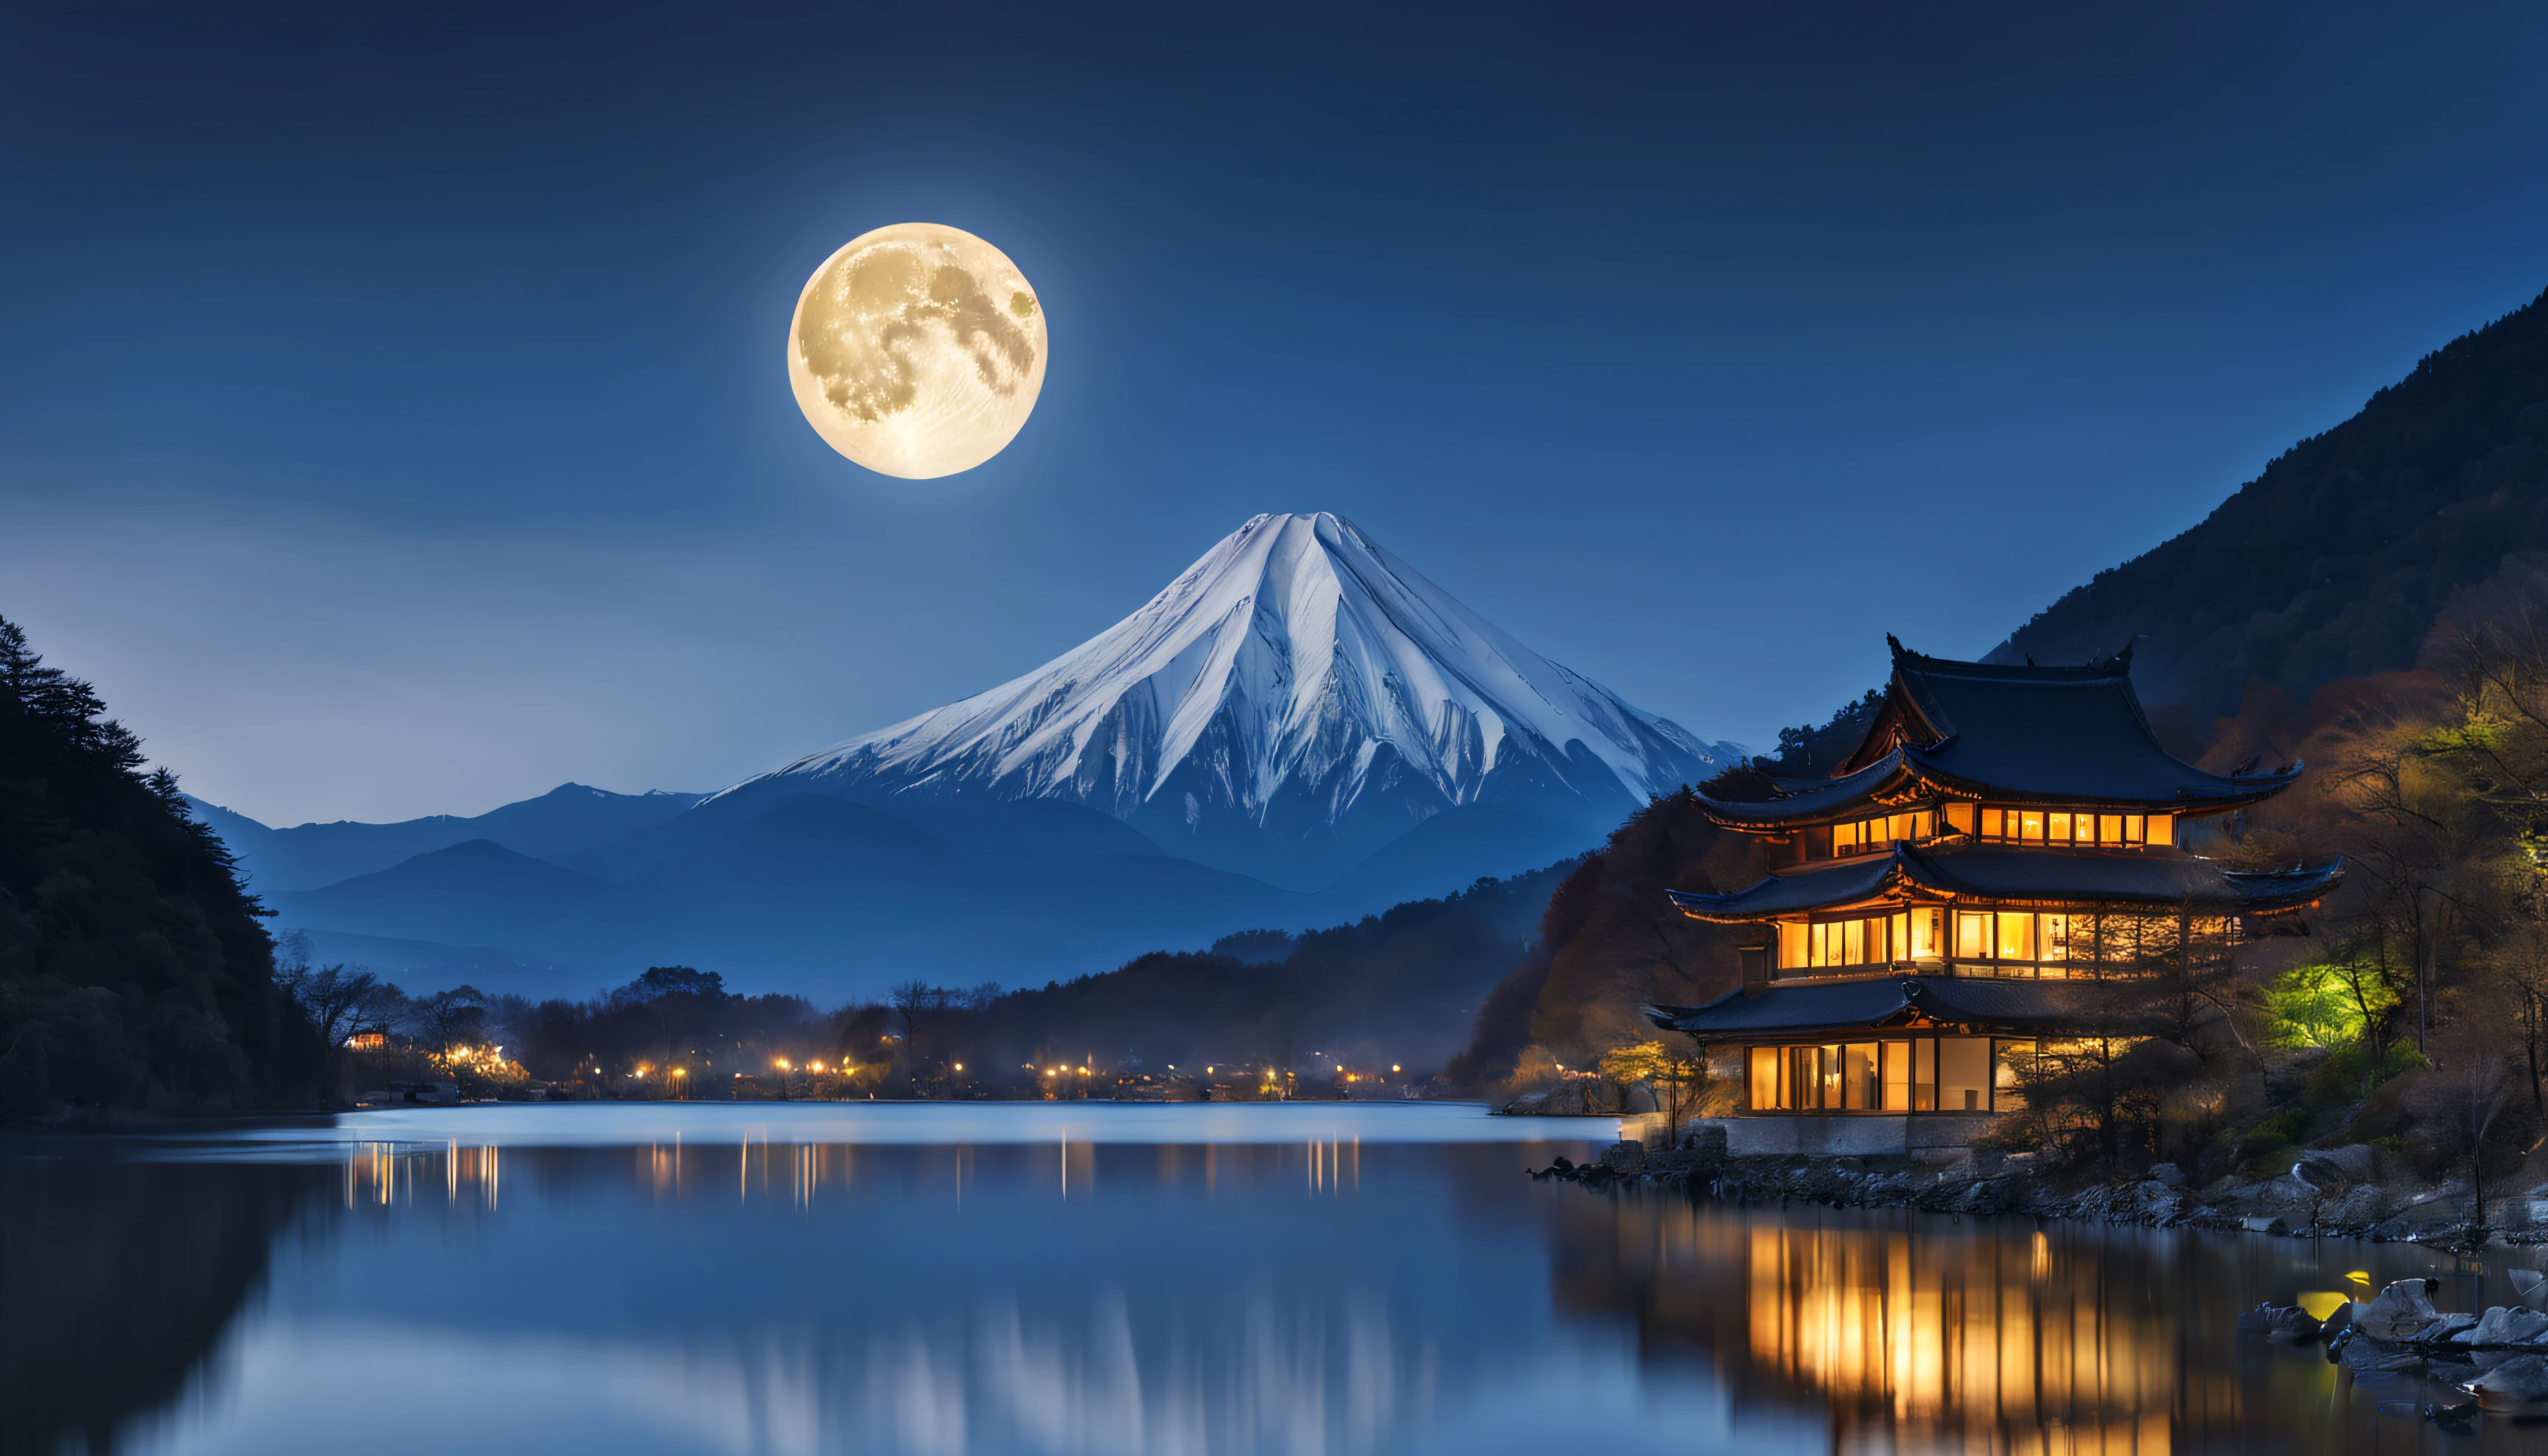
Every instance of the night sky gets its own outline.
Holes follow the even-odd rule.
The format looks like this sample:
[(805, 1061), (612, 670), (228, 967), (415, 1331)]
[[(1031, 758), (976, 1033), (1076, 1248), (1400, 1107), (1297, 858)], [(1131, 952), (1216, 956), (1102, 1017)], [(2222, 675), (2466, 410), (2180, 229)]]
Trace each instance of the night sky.
[[(1251, 512), (1335, 509), (1522, 641), (1707, 737), (1759, 742), (1879, 681), (1886, 630), (1932, 653), (1978, 655), (2073, 584), (2189, 526), (2290, 443), (2337, 422), (2425, 353), (2548, 286), (2548, 9), (2535, 6), (1780, 7), (1110, 10), (883, 7), (30, 8), (0, 10), (0, 600), (53, 662), (86, 676), (193, 791), (270, 822), (477, 812), (562, 782), (705, 790), (1019, 674), (1117, 620)], [(972, 474), (924, 483), (867, 475), (820, 443), (789, 399), (780, 351), (805, 275), (850, 236), (908, 219), (966, 228), (1015, 258), (1045, 302), (1054, 343), (1039, 410), (1011, 449)]]

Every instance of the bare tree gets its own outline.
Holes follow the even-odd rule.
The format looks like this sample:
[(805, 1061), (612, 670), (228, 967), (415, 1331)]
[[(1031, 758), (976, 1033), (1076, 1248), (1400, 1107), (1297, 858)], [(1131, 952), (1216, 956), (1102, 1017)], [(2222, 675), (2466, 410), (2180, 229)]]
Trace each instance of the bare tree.
[(2465, 1138), (2472, 1184), (2472, 1197), (2469, 1238), (2481, 1241), (2486, 1234), (2485, 1186), (2487, 1138), (2508, 1103), (2514, 1077), (2508, 1059), (2498, 1050), (2471, 1044), (2446, 1066), (2437, 1067), (2420, 1088), (2423, 1114), (2457, 1139)]
[(371, 972), (337, 963), (315, 970), (306, 964), (279, 968), (276, 979), (315, 1025), (331, 1053), (359, 1035), (388, 1031), (398, 998), (394, 988), (387, 987)]
[(2548, 921), (2541, 917), (2537, 895), (2525, 896), (2524, 916), (2498, 945), (2491, 958), (2494, 969), (2512, 994), (2528, 1086), (2534, 1110), (2548, 1110), (2548, 1098), (2543, 1098), (2543, 1078), (2548, 1078)]
[(466, 984), (411, 1001), (410, 1015), (414, 1034), (439, 1055), (447, 1056), (454, 1047), (476, 1037), (485, 1019), (485, 995), (474, 987)]

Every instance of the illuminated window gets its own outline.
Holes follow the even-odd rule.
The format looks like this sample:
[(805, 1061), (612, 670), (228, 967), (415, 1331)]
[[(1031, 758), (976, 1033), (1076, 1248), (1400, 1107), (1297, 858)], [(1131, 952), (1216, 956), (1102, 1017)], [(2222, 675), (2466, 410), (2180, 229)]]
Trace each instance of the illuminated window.
[(1947, 1111), (1990, 1111), (1990, 1042), (1983, 1038), (1941, 1038), (1938, 1043), (1938, 1108)]
[(1910, 912), (1909, 954), (1913, 958), (1937, 958), (1943, 952), (1941, 930), (1944, 912), (1934, 908), (1920, 908)]
[(1854, 965), (1866, 963), (1866, 923), (1859, 920), (1850, 920), (1842, 924), (1844, 951), (1842, 963)]
[(1911, 1042), (1882, 1042), (1880, 1054), (1882, 1089), (1880, 1109), (1887, 1112), (1904, 1112), (1912, 1109), (1911, 1070)]
[(1920, 810), (1894, 814), (1831, 826), (1832, 853), (1837, 856), (1883, 849), (1898, 841), (1924, 842), (1935, 835), (1936, 811)]
[(2035, 918), (2033, 914), (2004, 912), (1997, 915), (1997, 959), (2025, 961), (2035, 959)]
[(1980, 808), (1974, 815), (1978, 826), (1975, 837), (1987, 842), (2121, 847), (2138, 846), (2146, 843), (2163, 845), (2172, 843), (2173, 815), (2119, 815), (2061, 811)]
[(1805, 924), (1781, 922), (1777, 927), (1778, 938), (1777, 964), (1783, 968), (1801, 967), (1809, 964), (1808, 928)]
[(1883, 1103), (1877, 1043), (1847, 1044), (1837, 1049), (1841, 1098), (1839, 1105), (1843, 1110), (1860, 1111), (1881, 1110)]
[(1952, 802), (1945, 806), (1943, 811), (1949, 827), (1960, 833), (1969, 834), (1974, 833), (1975, 815), (1975, 806), (1969, 803)]
[(1780, 1074), (1780, 1055), (1777, 1047), (1757, 1046), (1750, 1049), (1748, 1055), (1748, 1106), (1755, 1111), (1776, 1111), (1787, 1105), (1781, 1095), (1784, 1090)]
[(2046, 914), (2041, 917), (2040, 929), (2042, 952), (2041, 958), (2048, 961), (2063, 960), (2069, 958), (2068, 938), (2070, 917), (2064, 914)]
[(1795, 1110), (1818, 1110), (1824, 1106), (1823, 1091), (1822, 1046), (1798, 1046), (1786, 1048), (1786, 1106)]
[(1990, 952), (1990, 931), (1991, 915), (1984, 913), (1958, 911), (1956, 915), (1956, 956), (1962, 958), (1978, 959), (1987, 957)]
[(2021, 1084), (2021, 1076), (2034, 1063), (2037, 1047), (2034, 1042), (2001, 1042), (1996, 1045), (1993, 1070), (1994, 1110), (2004, 1112), (2023, 1110), (2024, 1105)]

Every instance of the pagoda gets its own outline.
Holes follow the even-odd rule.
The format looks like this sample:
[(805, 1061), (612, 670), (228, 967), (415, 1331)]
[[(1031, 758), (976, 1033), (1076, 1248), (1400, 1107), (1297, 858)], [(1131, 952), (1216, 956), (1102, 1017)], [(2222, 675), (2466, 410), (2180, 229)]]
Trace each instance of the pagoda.
[(2156, 741), (2130, 681), (2130, 650), (2074, 668), (1947, 661), (1910, 652), (1889, 636), (1893, 674), (1866, 738), (1828, 779), (1776, 777), (1760, 801), (1698, 796), (1699, 807), (1718, 826), (1763, 840), (1774, 864), (1766, 879), (1732, 894), (1667, 892), (1685, 916), (1745, 928), (1743, 988), (1703, 1007), (1646, 1007), (1656, 1025), (1692, 1036), (1711, 1051), (1740, 1053), (1740, 1113), (1727, 1121), (1729, 1152), (1916, 1152), (1968, 1145), (1988, 1116), (2015, 1109), (2021, 1069), (2046, 1044), (2147, 1032), (2153, 993), (2193, 966), (2222, 963), (2258, 920), (2311, 907), (2341, 878), (2342, 863), (2270, 873), (2235, 872), (2181, 848), (2194, 821), (2231, 813), (2289, 788), (2303, 767), (2216, 775), (2178, 760)]

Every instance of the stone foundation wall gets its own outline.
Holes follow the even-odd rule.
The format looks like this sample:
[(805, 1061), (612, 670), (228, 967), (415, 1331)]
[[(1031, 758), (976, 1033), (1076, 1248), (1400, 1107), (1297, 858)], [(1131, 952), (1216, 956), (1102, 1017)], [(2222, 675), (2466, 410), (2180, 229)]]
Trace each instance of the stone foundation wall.
[(1726, 1154), (1735, 1157), (1802, 1156), (1812, 1157), (1876, 1156), (1907, 1157), (1921, 1162), (1960, 1160), (1992, 1124), (1992, 1118), (1941, 1116), (1754, 1116), (1694, 1120), (1690, 1126), (1724, 1130)]

